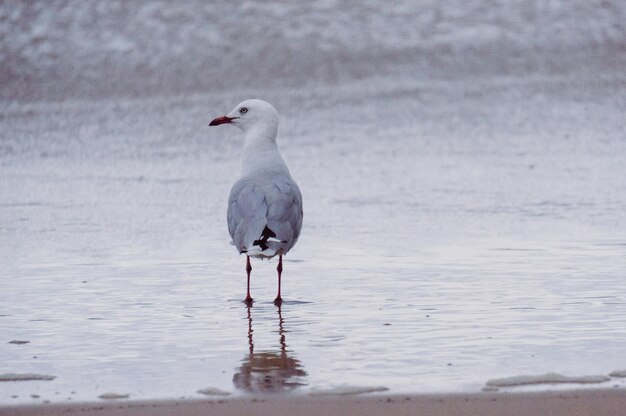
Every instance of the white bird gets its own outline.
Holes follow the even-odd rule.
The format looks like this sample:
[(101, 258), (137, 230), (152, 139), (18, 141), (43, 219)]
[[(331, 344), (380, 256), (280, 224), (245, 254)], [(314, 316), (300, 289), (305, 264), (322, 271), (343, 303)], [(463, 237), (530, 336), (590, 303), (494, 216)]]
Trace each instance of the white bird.
[(234, 125), (245, 132), (245, 141), (242, 154), (241, 176), (232, 187), (229, 198), (227, 217), (229, 232), (238, 251), (246, 254), (247, 290), (245, 301), (250, 306), (253, 300), (250, 294), (250, 276), (251, 270), (250, 257), (268, 259), (278, 255), (278, 293), (274, 303), (279, 306), (282, 302), (281, 291), (282, 257), (295, 245), (301, 232), (303, 217), (302, 195), (279, 152), (276, 141), (279, 122), (278, 114), (272, 105), (262, 100), (250, 99), (239, 104), (227, 115), (216, 118), (210, 122), (210, 126), (225, 124)]

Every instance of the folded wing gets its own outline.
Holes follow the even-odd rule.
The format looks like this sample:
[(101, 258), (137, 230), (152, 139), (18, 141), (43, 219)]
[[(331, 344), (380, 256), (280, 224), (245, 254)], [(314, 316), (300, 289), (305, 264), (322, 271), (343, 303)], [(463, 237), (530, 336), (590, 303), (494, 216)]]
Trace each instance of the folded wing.
[(257, 257), (272, 257), (279, 254), (286, 254), (297, 241), (302, 227), (303, 214), (301, 193), (296, 183), (287, 175), (275, 176), (267, 175), (258, 177), (241, 179), (235, 183), (230, 193), (227, 217), (229, 231), (235, 245), (240, 252)]

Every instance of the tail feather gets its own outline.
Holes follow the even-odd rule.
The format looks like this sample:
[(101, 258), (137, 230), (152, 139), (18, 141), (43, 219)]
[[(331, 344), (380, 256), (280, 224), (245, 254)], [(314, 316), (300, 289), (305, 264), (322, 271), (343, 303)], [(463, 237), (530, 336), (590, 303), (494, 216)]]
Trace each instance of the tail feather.
[(276, 250), (272, 248), (268, 247), (265, 249), (263, 249), (259, 246), (253, 246), (252, 248), (246, 251), (244, 251), (245, 254), (251, 257), (262, 258), (271, 258), (275, 256), (276, 254)]

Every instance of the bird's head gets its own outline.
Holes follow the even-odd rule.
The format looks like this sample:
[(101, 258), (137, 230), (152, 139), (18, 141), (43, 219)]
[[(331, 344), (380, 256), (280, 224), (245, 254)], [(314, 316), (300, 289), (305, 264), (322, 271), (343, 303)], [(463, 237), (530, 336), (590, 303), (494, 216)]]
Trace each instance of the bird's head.
[(248, 131), (255, 128), (265, 129), (270, 128), (277, 128), (278, 124), (278, 114), (272, 105), (264, 101), (257, 99), (248, 99), (237, 105), (229, 114), (216, 118), (210, 122), (209, 126), (216, 126), (224, 124), (228, 124), (233, 125), (245, 131)]

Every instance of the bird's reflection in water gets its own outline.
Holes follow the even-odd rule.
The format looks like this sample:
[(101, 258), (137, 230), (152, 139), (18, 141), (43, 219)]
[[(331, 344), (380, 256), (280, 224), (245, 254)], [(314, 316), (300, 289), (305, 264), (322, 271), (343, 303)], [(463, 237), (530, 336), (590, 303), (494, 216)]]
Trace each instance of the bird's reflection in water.
[(233, 383), (237, 388), (254, 393), (278, 393), (291, 391), (306, 384), (303, 379), (306, 375), (299, 360), (290, 356), (285, 340), (284, 321), (280, 307), (278, 307), (278, 329), (280, 348), (275, 351), (265, 351), (255, 352), (253, 336), (251, 307), (247, 307), (249, 353), (244, 359), (242, 364), (237, 370), (233, 377)]

